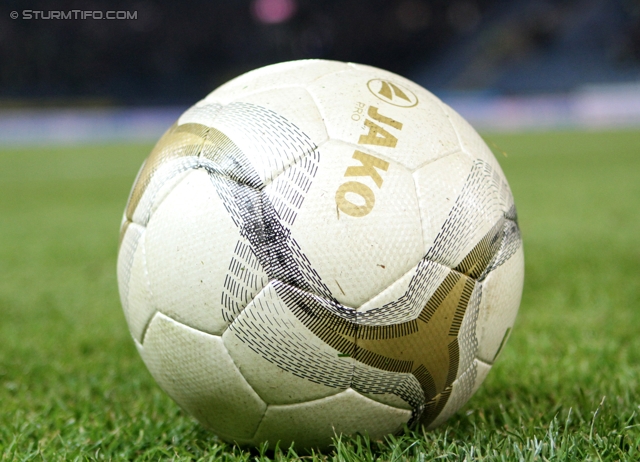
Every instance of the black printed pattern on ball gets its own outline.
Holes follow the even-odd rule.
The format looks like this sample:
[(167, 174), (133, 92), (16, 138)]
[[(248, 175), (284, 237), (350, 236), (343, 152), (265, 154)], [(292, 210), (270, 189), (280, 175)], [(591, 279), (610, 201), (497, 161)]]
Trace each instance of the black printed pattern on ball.
[[(484, 215), (499, 216), (501, 205), (496, 198), (505, 196), (504, 186), (495, 171), (485, 162), (476, 161), (462, 191), (434, 243), (418, 266), (405, 294), (396, 301), (362, 312), (341, 305), (332, 295), (291, 235), (290, 230), (317, 169), (320, 153), (309, 140), (299, 148), (303, 155), (293, 159), (289, 151), (297, 145), (290, 144), (270, 152), (273, 159), (281, 158), (284, 172), (270, 177), (264, 172), (258, 172), (246, 156), (227, 136), (217, 129), (205, 127), (206, 142), (200, 156), (224, 205), (243, 238), (236, 248), (236, 261), (249, 262), (247, 268), (271, 281), (264, 296), (256, 300), (268, 312), (286, 309), (322, 340), (353, 361), (340, 360), (320, 350), (309, 349), (304, 340), (292, 332), (271, 329), (269, 337), (264, 334), (264, 319), (238, 315), (256, 290), (259, 277), (239, 276), (237, 266), (231, 261), (227, 289), (235, 295), (242, 293), (242, 303), (228, 303), (226, 317), (234, 334), (262, 357), (297, 376), (332, 387), (343, 388), (351, 387), (362, 393), (394, 393), (413, 406), (412, 422), (422, 418), (422, 423), (430, 423), (444, 408), (461, 365), (457, 336), (467, 309), (478, 310), (479, 296), (470, 305), (474, 285), (491, 270), (505, 262), (521, 245), (513, 208), (504, 213), (481, 241), (466, 255), (459, 255), (469, 244)], [(449, 345), (449, 367), (444, 388), (438, 394), (432, 374), (423, 365), (413, 369), (412, 363), (360, 348), (356, 341), (393, 339), (415, 334), (418, 322), (428, 323), (430, 318), (429, 301), (445, 299), (462, 277), (470, 278), (464, 287), (451, 331), (456, 338)], [(229, 119), (244, 125), (249, 119), (257, 127), (277, 117), (282, 126), (299, 137), (305, 137), (297, 128), (272, 112), (260, 107), (245, 104), (225, 107), (219, 114), (230, 113)], [(464, 353), (476, 355), (477, 342), (466, 342), (473, 351)], [(267, 193), (265, 189), (269, 181), (279, 183)], [(475, 336), (473, 329), (467, 329), (469, 335)], [(243, 284), (251, 289), (243, 293)]]

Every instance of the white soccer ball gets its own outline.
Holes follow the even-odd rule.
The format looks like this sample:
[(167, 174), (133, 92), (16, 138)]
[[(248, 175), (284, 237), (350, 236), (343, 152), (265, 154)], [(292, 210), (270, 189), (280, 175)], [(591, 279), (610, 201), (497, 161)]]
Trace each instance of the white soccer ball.
[(265, 441), (300, 447), (326, 447), (335, 433), (367, 433), (373, 438), (400, 431), (405, 424), (436, 427), (463, 405), (483, 381), (511, 331), (519, 306), (523, 282), (523, 251), (512, 195), (500, 166), (480, 136), (458, 114), (422, 87), (393, 73), (364, 65), (318, 60), (286, 62), (255, 70), (226, 83), (184, 113), (159, 141), (138, 174), (123, 217), (118, 258), (118, 280), (123, 308), (136, 346), (154, 379), (178, 404), (224, 440), (253, 445)]

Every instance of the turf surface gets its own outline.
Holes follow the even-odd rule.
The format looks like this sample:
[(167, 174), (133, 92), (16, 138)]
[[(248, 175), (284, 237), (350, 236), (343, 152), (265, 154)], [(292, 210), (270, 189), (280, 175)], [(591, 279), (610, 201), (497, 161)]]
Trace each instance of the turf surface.
[[(335, 451), (312, 456), (317, 459), (346, 460), (640, 460), (640, 131), (489, 135), (485, 137), (495, 150), (509, 179), (518, 205), (526, 255), (526, 283), (520, 314), (509, 343), (482, 388), (463, 409), (438, 430), (409, 432), (377, 443), (360, 437), (335, 440)], [(117, 296), (115, 265), (119, 221), (133, 177), (150, 146), (115, 145), (97, 147), (0, 149), (0, 451), (3, 460), (122, 459), (288, 460), (297, 458), (294, 448), (274, 452), (249, 451), (219, 442), (186, 415), (154, 384), (130, 340)]]

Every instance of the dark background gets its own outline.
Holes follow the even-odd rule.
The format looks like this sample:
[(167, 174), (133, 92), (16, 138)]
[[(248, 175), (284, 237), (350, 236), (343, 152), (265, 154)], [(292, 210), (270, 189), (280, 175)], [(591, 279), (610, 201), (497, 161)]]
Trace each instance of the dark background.
[[(218, 0), (181, 2), (137, 1), (5, 1), (0, 7), (0, 106), (39, 104), (103, 104), (132, 105), (191, 104), (227, 80), (246, 71), (267, 64), (294, 59), (319, 58), (359, 62), (385, 68), (413, 79), (436, 93), (485, 92), (500, 94), (523, 94), (570, 91), (585, 84), (640, 81), (640, 2), (636, 0), (557, 0), (553, 1), (501, 0)], [(24, 9), (44, 11), (45, 16), (50, 10), (121, 10), (137, 13), (137, 20), (70, 20), (22, 19)], [(20, 13), (19, 19), (10, 19), (12, 10)]]

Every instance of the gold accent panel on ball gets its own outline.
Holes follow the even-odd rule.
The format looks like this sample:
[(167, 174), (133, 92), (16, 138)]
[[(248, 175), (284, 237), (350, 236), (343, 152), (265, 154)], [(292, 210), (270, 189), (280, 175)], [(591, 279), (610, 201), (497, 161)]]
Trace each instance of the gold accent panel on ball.
[(131, 193), (126, 209), (125, 213), (127, 220), (131, 221), (134, 213), (141, 199), (153, 176), (162, 164), (167, 161), (181, 157), (197, 156), (201, 150), (204, 143), (204, 137), (208, 128), (199, 124), (189, 124), (177, 125), (175, 124), (168, 129), (155, 146), (141, 168)]
[(421, 420), (422, 424), (429, 425), (441, 411), (448, 399), (458, 372), (459, 358), (458, 335), (478, 277), (487, 268), (500, 247), (499, 237), (504, 223), (503, 218), (478, 242), (457, 267), (448, 274), (427, 302), (416, 319), (401, 323), (382, 326), (361, 325), (355, 320), (345, 319), (317, 304), (290, 307), (295, 315), (316, 335), (344, 355), (375, 368), (400, 373), (410, 373), (416, 377), (424, 392), (426, 404)]
[[(456, 378), (459, 359), (458, 337), (459, 329), (476, 282), (471, 278), (455, 271), (451, 271), (425, 306), (417, 319), (399, 324), (383, 326), (360, 325), (340, 317), (319, 306), (293, 310), (296, 316), (316, 335), (344, 355), (348, 355), (360, 362), (379, 369), (393, 372), (413, 374), (419, 382), (425, 394), (425, 402), (435, 402), (445, 398), (438, 396), (448, 389)], [(428, 424), (437, 414), (424, 413), (422, 422)]]

